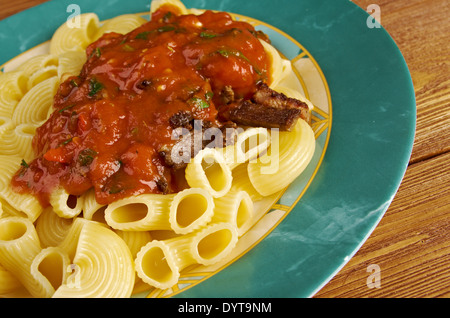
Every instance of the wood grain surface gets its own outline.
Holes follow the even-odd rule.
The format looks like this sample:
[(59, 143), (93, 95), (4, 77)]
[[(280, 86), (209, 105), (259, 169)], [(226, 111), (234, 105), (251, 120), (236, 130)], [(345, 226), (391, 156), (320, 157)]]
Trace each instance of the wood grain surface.
[[(450, 76), (449, 62), (450, 58), (450, 0), (354, 0), (353, 2), (365, 10), (372, 4), (378, 5), (380, 9), (381, 24), (387, 30), (399, 47), (409, 67), (415, 89), (417, 108), (417, 122), (415, 142), (407, 171), (397, 194), (382, 220), (368, 239), (354, 256), (331, 281), (322, 288), (314, 297), (321, 298), (450, 298)], [(25, 0), (5, 1), (0, 2), (0, 20), (44, 1), (40, 0)], [(370, 285), (371, 265), (377, 265), (380, 270), (380, 284), (375, 286)]]
[[(356, 254), (332, 280), (317, 293), (314, 297), (330, 297), (427, 298), (450, 297), (450, 291), (450, 76), (450, 20), (448, 14), (450, 7), (450, 2), (445, 0), (354, 0), (353, 2), (366, 10), (370, 4), (377, 4), (380, 8), (381, 25), (386, 29), (397, 44), (403, 55), (409, 68), (415, 89), (417, 110), (416, 134), (409, 166), (398, 192), (382, 220), (369, 238)], [(368, 288), (367, 280), (372, 273), (367, 269), (372, 263), (380, 267), (380, 287)]]

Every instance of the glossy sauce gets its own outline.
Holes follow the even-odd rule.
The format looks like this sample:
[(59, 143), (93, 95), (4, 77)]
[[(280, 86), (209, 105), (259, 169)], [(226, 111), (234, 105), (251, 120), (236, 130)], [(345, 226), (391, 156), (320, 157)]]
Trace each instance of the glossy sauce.
[[(54, 100), (55, 110), (47, 121), (37, 129), (33, 144), (37, 157), (31, 163), (22, 162), (22, 167), (11, 180), (14, 191), (35, 194), (44, 206), (49, 205), (49, 195), (55, 186), (63, 186), (71, 195), (80, 195), (91, 188), (95, 189), (97, 202), (107, 204), (124, 197), (145, 193), (177, 192), (180, 188), (181, 180), (173, 170), (163, 164), (158, 152), (162, 145), (173, 145), (172, 128), (169, 123), (169, 118), (180, 111), (190, 111), (194, 118), (219, 127), (223, 124), (216, 119), (221, 92), (225, 86), (232, 86), (236, 97), (249, 97), (253, 92), (258, 82), (267, 80), (269, 62), (259, 38), (262, 34), (255, 31), (250, 24), (235, 21), (226, 13), (216, 13), (208, 11), (201, 15), (179, 15), (170, 7), (164, 7), (153, 14), (151, 21), (125, 35), (108, 32), (86, 49), (87, 60), (79, 76), (70, 77), (61, 84)], [(163, 192), (160, 184), (163, 179), (167, 186)]]

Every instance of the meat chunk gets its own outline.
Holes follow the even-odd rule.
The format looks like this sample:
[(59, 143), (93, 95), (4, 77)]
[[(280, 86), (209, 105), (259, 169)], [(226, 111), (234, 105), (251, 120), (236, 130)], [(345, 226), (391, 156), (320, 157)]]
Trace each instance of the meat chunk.
[(221, 100), (223, 104), (228, 104), (234, 101), (235, 100), (233, 88), (230, 86), (228, 85), (224, 87), (220, 93)]
[(175, 129), (181, 127), (190, 130), (194, 127), (192, 122), (194, 118), (193, 117), (191, 112), (187, 111), (180, 111), (170, 117), (169, 122), (170, 126)]
[[(177, 170), (184, 168), (197, 153), (206, 147), (221, 147), (225, 142), (221, 139), (225, 137), (222, 133), (214, 134), (217, 132), (221, 132), (221, 128), (217, 127), (213, 127), (212, 123), (208, 121), (196, 120), (189, 122), (192, 123), (190, 130), (180, 125), (173, 131), (172, 136), (176, 142), (172, 145), (162, 145), (158, 151), (159, 154), (166, 166), (171, 167)], [(218, 139), (215, 137), (221, 137)], [(181, 121), (183, 124), (184, 120)], [(214, 128), (210, 130), (209, 128)]]
[(165, 165), (172, 168), (176, 170), (185, 168), (192, 158), (204, 147), (202, 139), (201, 134), (196, 133), (192, 130), (186, 134), (180, 136), (180, 139), (173, 145), (163, 145), (158, 151), (161, 158), (162, 158)]
[(251, 99), (234, 101), (222, 107), (219, 111), (219, 115), (222, 120), (231, 121), (238, 124), (248, 126), (255, 126), (269, 128), (276, 128), (287, 131), (291, 130), (298, 119), (301, 118), (309, 123), (310, 121), (310, 111), (307, 104), (294, 98), (290, 98), (283, 94), (270, 89), (266, 84), (260, 84)]
[(277, 128), (283, 131), (289, 131), (301, 114), (301, 109), (297, 108), (282, 108), (268, 107), (262, 104), (252, 102), (248, 100), (244, 100), (235, 107), (230, 110), (228, 119), (241, 125), (254, 127)]

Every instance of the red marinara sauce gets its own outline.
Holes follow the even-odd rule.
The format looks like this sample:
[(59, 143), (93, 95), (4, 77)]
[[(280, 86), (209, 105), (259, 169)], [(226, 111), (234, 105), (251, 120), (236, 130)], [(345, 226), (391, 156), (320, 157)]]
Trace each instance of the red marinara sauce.
[(78, 76), (71, 77), (62, 82), (54, 99), (54, 111), (46, 122), (36, 130), (33, 145), (37, 157), (29, 163), (23, 161), (21, 169), (12, 178), (13, 190), (22, 193), (31, 193), (38, 197), (43, 206), (49, 205), (49, 197), (55, 187), (63, 186), (69, 194), (77, 196), (94, 187), (98, 203), (107, 204), (124, 197), (145, 193), (162, 193), (158, 181), (165, 180), (167, 186), (164, 193), (178, 192), (180, 183), (172, 169), (164, 165), (158, 153), (161, 146), (174, 144), (169, 118), (180, 111), (190, 111), (194, 119), (210, 122), (219, 128), (221, 124), (216, 117), (220, 101), (218, 97), (225, 86), (231, 86), (238, 97), (246, 98), (254, 91), (258, 82), (267, 80), (270, 62), (259, 40), (264, 35), (245, 22), (233, 21), (228, 13), (207, 11), (200, 15), (178, 15), (175, 9), (167, 6), (154, 13), (149, 22), (127, 34), (108, 33), (86, 48), (87, 61)]

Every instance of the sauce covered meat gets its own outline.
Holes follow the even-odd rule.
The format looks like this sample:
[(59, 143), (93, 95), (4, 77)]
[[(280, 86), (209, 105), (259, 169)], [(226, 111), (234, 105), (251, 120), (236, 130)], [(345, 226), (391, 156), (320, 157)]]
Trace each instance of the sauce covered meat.
[(169, 7), (164, 7), (154, 13), (149, 22), (127, 34), (107, 33), (86, 49), (87, 61), (78, 76), (71, 77), (62, 82), (54, 99), (54, 111), (46, 122), (37, 129), (33, 142), (36, 158), (30, 162), (22, 162), (22, 168), (13, 176), (12, 185), (16, 192), (36, 194), (43, 206), (49, 205), (49, 196), (55, 187), (63, 186), (69, 194), (80, 195), (94, 187), (97, 201), (104, 205), (124, 197), (145, 193), (172, 193), (180, 190), (182, 179), (177, 172), (165, 163), (160, 150), (174, 146), (173, 130), (180, 126), (191, 125), (192, 120), (200, 120), (208, 126), (220, 127), (224, 125), (218, 118), (218, 109), (226, 103), (231, 86), (234, 100), (250, 98), (256, 91), (258, 84), (268, 81), (270, 62), (259, 40), (267, 38), (247, 23), (233, 20), (228, 13), (207, 11), (200, 15), (179, 15)]

